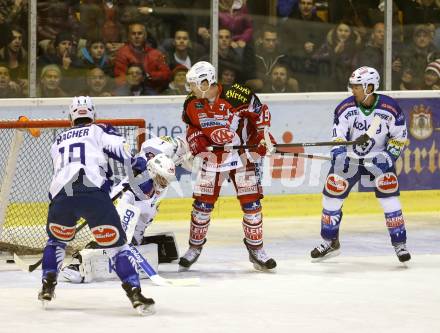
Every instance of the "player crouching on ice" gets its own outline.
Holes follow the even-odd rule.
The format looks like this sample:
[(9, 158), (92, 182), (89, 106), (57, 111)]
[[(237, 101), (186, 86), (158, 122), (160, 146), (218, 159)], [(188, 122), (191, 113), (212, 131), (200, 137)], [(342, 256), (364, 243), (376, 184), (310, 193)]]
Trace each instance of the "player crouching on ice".
[[(190, 227), (189, 248), (179, 261), (180, 270), (187, 270), (198, 260), (205, 242), (212, 211), (218, 198), (223, 181), (229, 178), (234, 185), (243, 213), (242, 225), (245, 237), (244, 242), (249, 254), (249, 259), (257, 270), (273, 270), (276, 266), (275, 260), (267, 255), (263, 247), (263, 218), (261, 202), (262, 193), (256, 164), (244, 149), (229, 151), (227, 145), (255, 144), (257, 153), (261, 156), (265, 155), (270, 144), (264, 140), (264, 129), (270, 127), (270, 114), (268, 109), (249, 88), (238, 84), (227, 87), (217, 83), (216, 71), (212, 64), (204, 61), (200, 61), (193, 65), (186, 75), (187, 82), (191, 91), (185, 100), (182, 118), (187, 125), (186, 137), (191, 151), (194, 156), (199, 155), (203, 160), (202, 166), (198, 172), (193, 194), (194, 200)], [(208, 152), (208, 148), (216, 146), (217, 150), (213, 153)]]
[(390, 97), (376, 93), (379, 87), (380, 77), (377, 71), (370, 67), (362, 67), (355, 70), (349, 79), (349, 86), (353, 95), (340, 103), (335, 109), (333, 129), (333, 141), (340, 141), (353, 140), (366, 133), (372, 123), (377, 122), (377, 130), (372, 133), (371, 138), (366, 144), (352, 146), (352, 153), (359, 161), (359, 165), (349, 164), (351, 158), (347, 156), (347, 146), (336, 146), (331, 150), (332, 164), (327, 177), (323, 191), (323, 208), (321, 220), (321, 235), (323, 239), (323, 243), (311, 251), (312, 261), (319, 261), (339, 254), (340, 245), (338, 237), (342, 214), (342, 208), (343, 202), (354, 185), (361, 179), (363, 186), (366, 179), (374, 182), (375, 193), (384, 211), (386, 223), (398, 260), (404, 263), (412, 258), (406, 247), (406, 231), (399, 196), (399, 187), (395, 167), (395, 162), (404, 148), (407, 136), (407, 131), (404, 114), (396, 101)]
[[(193, 158), (186, 141), (178, 137), (162, 136), (149, 139), (143, 143), (140, 151), (136, 156), (143, 159), (147, 164), (147, 172), (136, 176), (129, 184), (127, 178), (123, 179), (119, 184), (112, 189), (111, 197), (123, 193), (117, 205), (118, 209), (124, 202), (129, 208), (133, 205), (139, 209), (140, 213), (136, 223), (135, 218), (129, 220), (127, 224), (135, 223), (133, 232), (127, 231), (127, 237), (133, 239), (127, 239), (128, 243), (132, 243), (143, 257), (147, 258), (148, 263), (157, 268), (157, 264), (163, 262), (170, 262), (178, 258), (178, 252), (176, 242), (173, 233), (164, 233), (144, 236), (145, 231), (153, 221), (157, 213), (160, 201), (165, 197), (168, 186), (175, 178), (175, 166), (180, 166), (187, 170), (191, 170)], [(115, 278), (114, 270), (110, 265), (103, 249), (96, 248), (92, 242), (87, 248), (72, 255), (79, 262), (70, 264), (62, 269), (62, 275), (67, 281), (75, 283), (111, 280)], [(124, 229), (132, 229), (131, 225), (123, 224)], [(141, 271), (140, 277), (150, 277)], [(123, 212), (120, 220), (124, 220)]]
[(81, 216), (86, 220), (91, 232), (99, 246), (106, 249), (106, 253), (111, 260), (117, 275), (122, 282), (122, 286), (133, 306), (140, 314), (150, 314), (154, 312), (154, 299), (144, 297), (141, 292), (139, 276), (135, 265), (136, 259), (127, 245), (125, 233), (121, 225), (119, 216), (109, 194), (111, 181), (108, 177), (108, 157), (123, 163), (128, 174), (135, 172), (142, 173), (146, 168), (145, 159), (133, 158), (130, 153), (125, 139), (112, 126), (94, 123), (95, 117), (95, 107), (90, 97), (79, 96), (73, 98), (69, 113), (72, 124), (71, 128), (58, 135), (51, 149), (54, 171), (53, 177), (50, 187), (50, 201), (46, 228), (49, 238), (43, 252), (42, 269), (42, 288), (38, 295), (38, 299), (42, 301), (43, 305), (52, 300), (57, 282), (57, 277), (65, 256), (65, 249), (68, 242), (74, 239), (76, 230), (76, 222)]

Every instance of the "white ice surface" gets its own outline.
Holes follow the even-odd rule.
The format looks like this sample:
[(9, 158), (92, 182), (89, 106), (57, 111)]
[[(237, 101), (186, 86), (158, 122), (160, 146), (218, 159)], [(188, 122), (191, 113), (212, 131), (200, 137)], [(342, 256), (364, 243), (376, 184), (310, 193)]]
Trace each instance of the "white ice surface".
[[(177, 273), (177, 264), (160, 265), (160, 274), (168, 278), (201, 277), (200, 287), (155, 287), (147, 280), (142, 281), (143, 293), (156, 300), (156, 315), (140, 318), (131, 307), (118, 282), (75, 285), (60, 282), (56, 290), (56, 299), (50, 303), (48, 309), (43, 310), (36, 297), (40, 284), (40, 270), (30, 274), (18, 271), (15, 264), (0, 264), (0, 332), (10, 333), (69, 332), (149, 332), (192, 332), (254, 332), (311, 332), (428, 333), (440, 333), (440, 215), (407, 215), (408, 245), (413, 257), (406, 267), (399, 262), (391, 248), (382, 216), (356, 217), (345, 217), (341, 233), (342, 255), (326, 262), (310, 263), (309, 251), (319, 242), (319, 221), (312, 219), (273, 220), (265, 222), (265, 248), (278, 262), (277, 272), (269, 274), (253, 271), (243, 244), (240, 221), (213, 221), (208, 236), (208, 241), (199, 260), (188, 273)], [(186, 250), (188, 223), (169, 224), (161, 223), (153, 226), (152, 231), (174, 230), (182, 253)]]

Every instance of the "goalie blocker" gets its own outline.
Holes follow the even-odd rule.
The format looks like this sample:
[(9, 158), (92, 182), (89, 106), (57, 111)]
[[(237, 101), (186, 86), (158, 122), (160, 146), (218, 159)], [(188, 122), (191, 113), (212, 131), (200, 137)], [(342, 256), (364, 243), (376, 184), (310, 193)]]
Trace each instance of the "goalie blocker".
[[(73, 254), (74, 261), (69, 265), (64, 267), (61, 272), (61, 275), (66, 281), (74, 283), (84, 283), (105, 281), (112, 280), (117, 280), (118, 278), (104, 249), (97, 248), (97, 244), (91, 241), (85, 249)], [(174, 233), (170, 232), (165, 232), (146, 236), (142, 239), (142, 243), (136, 247), (143, 257), (145, 258), (157, 272), (158, 264), (163, 263), (169, 263), (179, 258), (179, 255)], [(144, 279), (149, 278), (144, 272), (140, 271), (140, 278)]]

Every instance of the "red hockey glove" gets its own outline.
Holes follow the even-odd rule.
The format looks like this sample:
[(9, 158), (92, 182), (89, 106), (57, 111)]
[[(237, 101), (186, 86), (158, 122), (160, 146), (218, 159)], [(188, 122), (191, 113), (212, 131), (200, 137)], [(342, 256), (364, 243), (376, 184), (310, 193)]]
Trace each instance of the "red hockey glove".
[(207, 151), (207, 147), (211, 145), (207, 138), (206, 137), (201, 131), (197, 129), (193, 130), (188, 129), (187, 134), (187, 143), (188, 141), (189, 148), (193, 156), (195, 156), (202, 152), (206, 152)]
[[(259, 131), (257, 135), (257, 143), (258, 141), (257, 147), (255, 151), (261, 156), (265, 156), (267, 154), (267, 150), (268, 146), (264, 138), (264, 134), (263, 131)], [(272, 135), (269, 132), (269, 134), (272, 144), (276, 144), (276, 142)]]

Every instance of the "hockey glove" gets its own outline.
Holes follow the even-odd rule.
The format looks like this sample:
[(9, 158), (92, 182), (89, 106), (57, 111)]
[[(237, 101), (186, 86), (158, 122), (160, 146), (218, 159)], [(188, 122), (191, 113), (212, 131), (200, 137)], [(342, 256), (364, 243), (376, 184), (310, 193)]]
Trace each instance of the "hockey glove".
[(372, 163), (384, 173), (388, 172), (393, 166), (394, 164), (394, 156), (389, 152), (385, 150), (385, 151), (380, 152), (372, 159)]
[(132, 168), (136, 175), (137, 174), (141, 173), (146, 170), (147, 166), (147, 162), (144, 158), (140, 157), (135, 157), (137, 158), (132, 158), (131, 163)]
[(187, 136), (188, 145), (192, 155), (196, 156), (200, 153), (205, 152), (207, 151), (207, 147), (210, 146), (210, 143), (203, 133), (199, 130), (195, 130), (195, 131)]
[[(258, 141), (257, 147), (255, 151), (261, 156), (265, 156), (267, 153), (268, 146), (266, 141), (264, 137), (264, 133), (261, 131), (259, 131), (257, 135), (257, 143)], [(276, 144), (276, 142), (272, 135), (269, 132), (270, 139), (272, 144)], [(268, 152), (271, 154), (275, 152), (273, 151)]]

